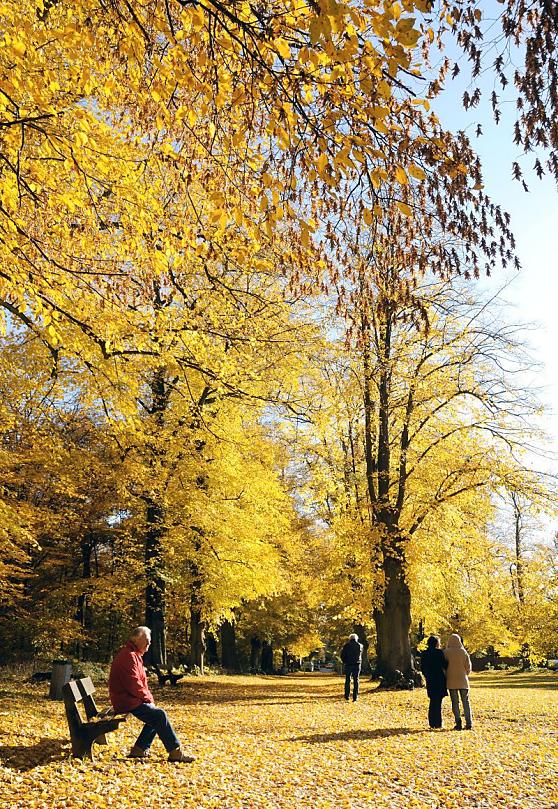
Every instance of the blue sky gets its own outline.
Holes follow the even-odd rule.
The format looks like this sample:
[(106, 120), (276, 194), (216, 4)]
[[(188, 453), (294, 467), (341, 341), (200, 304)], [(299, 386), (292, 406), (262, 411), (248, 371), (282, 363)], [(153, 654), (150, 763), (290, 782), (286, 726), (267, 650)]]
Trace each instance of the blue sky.
[[(558, 189), (554, 180), (546, 176), (540, 181), (532, 169), (536, 155), (525, 155), (513, 142), (516, 94), (511, 82), (502, 99), (502, 119), (499, 125), (494, 122), (490, 102), (492, 89), (502, 98), (502, 88), (495, 84), (495, 75), (487, 60), (486, 69), (478, 81), (483, 93), (479, 107), (468, 111), (463, 110), (462, 96), (465, 89), (471, 93), (475, 85), (471, 83), (466, 60), (460, 58), (461, 74), (432, 105), (444, 127), (452, 131), (465, 130), (482, 161), (486, 193), (510, 213), (512, 230), (516, 239), (516, 251), (521, 263), (521, 271), (496, 271), (491, 278), (471, 281), (490, 294), (495, 294), (509, 282), (501, 296), (510, 306), (505, 318), (510, 322), (529, 324), (537, 328), (525, 328), (525, 341), (537, 364), (522, 382), (538, 390), (538, 396), (545, 409), (542, 425), (549, 437), (543, 449), (549, 454), (558, 454)], [(556, 518), (541, 516), (533, 526), (533, 539), (548, 541), (556, 530)], [(558, 473), (558, 461), (533, 455), (531, 463), (534, 467), (552, 474)], [(520, 165), (530, 190), (527, 194), (512, 176), (512, 164), (516, 160)], [(486, 15), (491, 8), (495, 15), (500, 11), (493, 0), (484, 0), (478, 5)], [(505, 531), (510, 522), (505, 508), (495, 523)], [(517, 63), (521, 63), (521, 55), (517, 50), (509, 55)], [(447, 55), (455, 57), (458, 52), (451, 45)], [(483, 135), (476, 137), (477, 123), (481, 123)], [(544, 154), (540, 154), (540, 162), (544, 164)], [(493, 26), (487, 40), (496, 30)]]
[[(485, 95), (477, 109), (464, 111), (461, 100), (464, 89), (471, 89), (464, 64), (460, 79), (450, 84), (444, 94), (432, 104), (444, 126), (450, 130), (465, 129), (482, 160), (486, 193), (510, 213), (512, 229), (517, 240), (517, 251), (522, 267), (519, 272), (501, 271), (479, 282), (482, 288), (494, 293), (510, 280), (502, 297), (512, 305), (508, 317), (514, 321), (536, 324), (538, 329), (526, 331), (525, 337), (535, 359), (544, 365), (532, 373), (532, 384), (541, 389), (541, 398), (547, 409), (545, 425), (552, 437), (553, 450), (558, 451), (558, 275), (558, 190), (553, 179), (546, 177), (540, 181), (530, 169), (535, 159), (534, 155), (524, 156), (513, 142), (513, 123), (515, 119), (515, 95), (513, 87), (508, 88), (503, 106), (503, 118), (498, 126), (493, 120), (489, 99), (493, 88), (501, 95), (501, 89), (494, 86), (494, 73), (488, 69), (479, 82)], [(512, 179), (512, 163), (516, 160), (521, 164), (530, 190), (526, 193), (519, 182)], [(482, 123), (483, 134), (476, 138), (476, 124)]]

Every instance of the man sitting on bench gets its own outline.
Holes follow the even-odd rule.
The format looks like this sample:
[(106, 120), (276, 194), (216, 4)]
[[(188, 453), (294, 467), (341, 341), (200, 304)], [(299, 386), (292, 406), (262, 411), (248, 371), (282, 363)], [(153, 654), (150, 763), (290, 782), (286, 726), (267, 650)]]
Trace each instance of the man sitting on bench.
[(142, 657), (149, 647), (151, 639), (151, 630), (143, 625), (134, 629), (125, 646), (118, 652), (113, 661), (109, 677), (109, 689), (110, 697), (115, 713), (131, 713), (145, 725), (129, 754), (130, 758), (145, 758), (156, 735), (161, 739), (168, 753), (168, 760), (173, 762), (192, 763), (196, 757), (183, 753), (180, 743), (165, 711), (155, 706), (153, 697), (149, 689)]

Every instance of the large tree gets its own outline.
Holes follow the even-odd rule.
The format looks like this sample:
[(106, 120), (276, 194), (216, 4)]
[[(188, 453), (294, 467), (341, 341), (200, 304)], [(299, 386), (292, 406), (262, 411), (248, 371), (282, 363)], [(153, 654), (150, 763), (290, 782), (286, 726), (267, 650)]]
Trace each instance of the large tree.
[[(328, 418), (316, 420), (317, 438), (307, 449), (318, 474), (312, 485), (325, 496), (321, 514), (347, 548), (345, 522), (353, 520), (354, 544), (364, 543), (364, 547), (345, 554), (348, 575), (359, 582), (359, 593), (372, 588), (378, 670), (386, 683), (393, 682), (397, 670), (411, 680), (413, 673), (410, 639), (412, 586), (421, 587), (413, 572), (413, 559), (423, 556), (422, 546), (448, 548), (448, 536), (460, 546), (459, 532), (480, 540), (492, 513), (490, 494), (523, 475), (522, 447), (537, 438), (533, 420), (537, 405), (527, 390), (517, 387), (518, 374), (525, 361), (515, 327), (499, 323), (491, 308), (468, 299), (462, 290), (434, 283), (419, 288), (422, 318), (411, 299), (406, 304), (390, 291), (390, 273), (387, 267), (383, 283), (361, 311), (359, 345), (352, 348), (352, 358), (337, 359), (337, 372), (328, 371), (338, 387)], [(360, 596), (347, 587), (347, 597), (353, 601)], [(477, 528), (466, 529), (468, 521)]]

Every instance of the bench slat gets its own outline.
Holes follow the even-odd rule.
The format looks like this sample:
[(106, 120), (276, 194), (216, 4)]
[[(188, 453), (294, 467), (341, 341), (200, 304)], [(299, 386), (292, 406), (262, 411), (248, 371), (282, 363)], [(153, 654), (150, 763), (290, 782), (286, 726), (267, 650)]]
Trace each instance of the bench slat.
[(96, 690), (90, 677), (87, 677), (77, 680), (78, 686), (83, 696), (89, 696), (95, 693), (95, 689)]
[(75, 701), (78, 702), (82, 700), (82, 695), (79, 688), (77, 681), (71, 680), (65, 684), (64, 688), (68, 687), (68, 690), (70, 690)]

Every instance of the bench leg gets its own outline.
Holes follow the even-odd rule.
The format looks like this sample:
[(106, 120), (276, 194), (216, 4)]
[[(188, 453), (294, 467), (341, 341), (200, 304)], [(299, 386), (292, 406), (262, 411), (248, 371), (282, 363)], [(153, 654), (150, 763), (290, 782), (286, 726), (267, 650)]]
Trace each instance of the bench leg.
[(101, 739), (106, 741), (106, 733), (113, 731), (117, 729), (122, 719), (112, 719), (95, 723), (95, 726), (87, 725), (78, 725), (73, 722), (69, 723), (72, 748), (72, 755), (77, 758), (83, 759), (84, 758), (94, 759), (92, 745), (95, 740), (101, 743)]
[(88, 733), (79, 733), (79, 734), (72, 736), (72, 755), (76, 758), (82, 759), (87, 758), (93, 760), (92, 744), (93, 740)]

